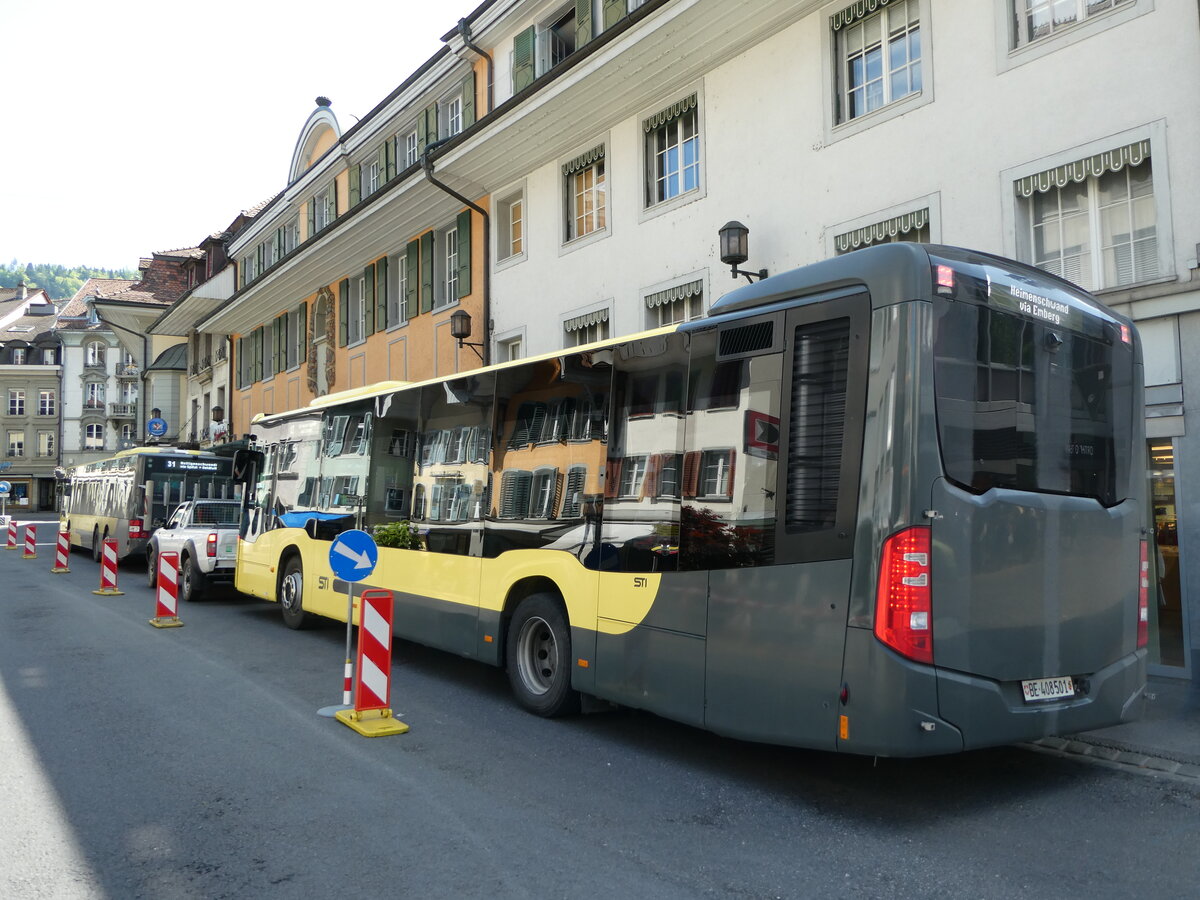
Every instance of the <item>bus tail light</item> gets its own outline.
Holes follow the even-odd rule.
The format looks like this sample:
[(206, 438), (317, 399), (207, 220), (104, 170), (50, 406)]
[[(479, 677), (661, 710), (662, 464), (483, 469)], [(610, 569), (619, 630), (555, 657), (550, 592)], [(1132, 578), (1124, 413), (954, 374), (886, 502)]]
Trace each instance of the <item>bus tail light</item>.
[(1137, 648), (1142, 648), (1148, 646), (1148, 611), (1149, 577), (1148, 542), (1143, 539), (1140, 543), (1140, 553), (1138, 603)]
[(206, 544), (206, 553), (209, 558), (214, 558), (217, 554), (217, 547), (218, 537), (217, 533), (213, 532), (208, 534)]
[(883, 546), (875, 614), (874, 633), (879, 640), (902, 655), (917, 662), (933, 663), (933, 651), (930, 567), (931, 536), (929, 526), (914, 526), (894, 534), (886, 540)]
[(134, 518), (129, 520), (128, 535), (130, 539), (140, 539), (148, 536), (143, 528), (143, 519)]

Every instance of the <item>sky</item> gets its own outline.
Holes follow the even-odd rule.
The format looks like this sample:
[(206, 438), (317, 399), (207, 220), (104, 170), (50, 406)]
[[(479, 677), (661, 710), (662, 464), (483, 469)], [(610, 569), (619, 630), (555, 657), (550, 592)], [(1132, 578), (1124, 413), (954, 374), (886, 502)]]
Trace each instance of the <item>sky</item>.
[(151, 252), (196, 246), (203, 238), (228, 226), (240, 211), (272, 197), (285, 186), (295, 145), (319, 94), (329, 98), (342, 130), (348, 130), (444, 45), (440, 39), (482, 0), (361, 0), (343, 6), (306, 0), (206, 0), (200, 4), (139, 0), (0, 0), (0, 29), (7, 57), (0, 74), (10, 114), (0, 146), (0, 261), (132, 269)]

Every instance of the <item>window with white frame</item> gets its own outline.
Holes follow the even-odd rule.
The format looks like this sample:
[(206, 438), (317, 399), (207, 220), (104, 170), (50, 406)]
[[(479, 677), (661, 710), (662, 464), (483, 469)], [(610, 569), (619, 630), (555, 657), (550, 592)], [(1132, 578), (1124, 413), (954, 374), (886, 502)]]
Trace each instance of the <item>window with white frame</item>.
[(104, 425), (99, 423), (89, 423), (84, 426), (84, 450), (102, 450), (104, 447)]
[(438, 120), (440, 127), (439, 137), (448, 138), (461, 133), (463, 126), (463, 101), (461, 93), (457, 93), (439, 103)]
[(419, 139), (418, 132), (415, 128), (402, 135), (404, 151), (404, 167), (407, 168), (416, 164), (419, 158)]
[(676, 453), (667, 453), (660, 456), (658, 462), (657, 485), (657, 496), (665, 498), (680, 498), (683, 468), (683, 455)]
[(436, 232), (434, 236), (434, 262), (435, 284), (433, 303), (433, 309), (443, 308), (459, 300), (459, 238), (457, 225), (453, 224)]
[(701, 461), (699, 491), (701, 496), (710, 498), (730, 496), (731, 484), (730, 479), (732, 468), (733, 452), (732, 448), (722, 450), (706, 450), (702, 452)]
[(569, 242), (588, 235), (604, 231), (607, 226), (606, 213), (605, 146), (601, 145), (565, 164), (563, 168), (565, 183), (566, 215), (564, 240)]
[(84, 398), (84, 407), (87, 409), (103, 409), (105, 401), (105, 384), (96, 382), (90, 382), (85, 384)]
[(378, 190), (380, 179), (379, 161), (377, 157), (361, 165), (361, 193), (364, 198), (372, 194)]
[(648, 459), (646, 455), (626, 456), (621, 463), (619, 489), (618, 496), (622, 498), (636, 498), (640, 497), (646, 475)]
[(564, 323), (565, 340), (564, 347), (579, 346), (607, 339), (609, 335), (609, 312), (607, 308), (567, 319)]
[(1132, 4), (1135, 0), (1009, 0), (1013, 18), (1013, 46), (1018, 47), (1060, 33), (1095, 16), (1103, 14), (1122, 5)]
[(19, 365), (25, 364), (27, 356), (27, 352), (25, 348), (14, 348), (11, 352), (11, 360), (12, 364)]
[(304, 319), (308, 306), (303, 306), (288, 312), (286, 322), (286, 336), (287, 356), (286, 365), (288, 369), (295, 368), (303, 362), (305, 355), (303, 344), (306, 323)]
[(558, 65), (576, 49), (576, 13), (575, 4), (571, 3), (555, 12), (537, 31), (537, 75), (541, 75)]
[(922, 57), (919, 0), (893, 0), (872, 13), (866, 10), (879, 4), (855, 3), (833, 17), (831, 23), (835, 33), (838, 94), (838, 122), (847, 122), (922, 90)]
[(699, 189), (701, 164), (700, 157), (699, 119), (697, 95), (693, 94), (648, 118), (643, 124), (645, 139), (646, 180), (645, 203), (649, 207)]
[(8, 434), (7, 455), (14, 457), (24, 457), (24, 440), (25, 436), (23, 431), (10, 431)]
[(120, 437), (123, 442), (128, 443), (133, 442), (135, 435), (135, 430), (133, 424), (126, 423), (121, 425), (120, 430)]
[(508, 196), (497, 202), (497, 259), (501, 261), (521, 255), (524, 251), (524, 198), (522, 190)]
[(930, 220), (928, 207), (838, 234), (834, 237), (834, 247), (836, 254), (841, 255), (864, 247), (893, 242), (911, 242), (928, 243), (930, 239)]
[(10, 389), (8, 393), (8, 415), (13, 416), (25, 415), (25, 399), (26, 395), (24, 390)]
[(332, 192), (329, 188), (315, 195), (315, 207), (314, 224), (316, 232), (322, 230), (328, 226), (332, 219)]
[(42, 431), (38, 433), (38, 456), (43, 458), (55, 456), (55, 434), (52, 432)]
[(355, 284), (355, 289), (350, 292), (348, 316), (348, 343), (353, 344), (365, 340), (367, 283), (365, 276), (359, 276)]
[(389, 271), (396, 280), (396, 288), (389, 293), (387, 302), (388, 308), (388, 323), (395, 325), (406, 321), (405, 316), (407, 312), (406, 296), (408, 291), (408, 270), (406, 254), (403, 250), (389, 259)]
[(703, 297), (703, 280), (696, 280), (691, 282), (651, 293), (645, 299), (647, 308), (646, 327), (653, 328), (690, 321), (702, 317), (704, 312)]
[(1038, 266), (1090, 290), (1118, 287), (1155, 279), (1159, 274), (1156, 207), (1149, 139), (1019, 179), (1016, 184), (1027, 231), (1025, 257)]
[(45, 348), (42, 352), (42, 363), (45, 365), (53, 365), (57, 364), (57, 348)]
[(56, 395), (56, 391), (52, 389), (39, 390), (39, 396), (38, 415), (43, 416), (53, 416), (57, 414)]
[(556, 510), (558, 486), (558, 470), (554, 468), (540, 468), (533, 471), (530, 492), (530, 505), (528, 514), (530, 518), (554, 518)]
[(89, 367), (103, 367), (106, 362), (106, 346), (103, 342), (96, 341), (87, 343), (85, 351), (85, 364)]
[(497, 341), (497, 362), (510, 361), (520, 359), (523, 355), (523, 340), (521, 336), (517, 336)]

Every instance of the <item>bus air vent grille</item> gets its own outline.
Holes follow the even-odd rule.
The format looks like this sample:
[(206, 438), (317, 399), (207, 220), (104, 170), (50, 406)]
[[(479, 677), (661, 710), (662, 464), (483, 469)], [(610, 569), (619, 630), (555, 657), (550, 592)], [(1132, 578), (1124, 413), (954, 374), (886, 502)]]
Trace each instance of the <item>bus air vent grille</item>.
[(774, 342), (774, 321), (769, 319), (740, 326), (729, 328), (720, 332), (718, 358), (748, 355), (772, 349)]

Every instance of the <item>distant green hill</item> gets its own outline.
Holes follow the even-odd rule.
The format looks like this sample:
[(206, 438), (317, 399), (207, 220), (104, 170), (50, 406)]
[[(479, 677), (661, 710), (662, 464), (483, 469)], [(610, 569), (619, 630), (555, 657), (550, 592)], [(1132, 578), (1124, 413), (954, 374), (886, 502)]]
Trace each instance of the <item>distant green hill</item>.
[(84, 266), (68, 267), (63, 265), (22, 263), (14, 259), (8, 264), (0, 264), (0, 288), (14, 288), (23, 280), (29, 290), (41, 288), (54, 300), (71, 298), (90, 277), (137, 280), (140, 274), (135, 270), (118, 270), (93, 268)]

